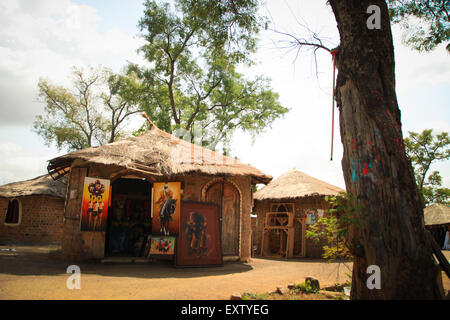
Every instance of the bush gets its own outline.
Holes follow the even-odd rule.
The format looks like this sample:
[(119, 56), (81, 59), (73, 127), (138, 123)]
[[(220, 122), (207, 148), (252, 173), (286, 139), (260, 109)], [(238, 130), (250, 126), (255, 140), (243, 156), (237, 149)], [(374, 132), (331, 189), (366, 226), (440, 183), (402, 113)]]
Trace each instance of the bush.
[(301, 283), (295, 284), (293, 289), (292, 290), (296, 292), (313, 293), (317, 293), (318, 291), (318, 290), (312, 287), (310, 281), (306, 281), (305, 283)]
[(353, 257), (348, 245), (349, 239), (349, 228), (352, 226), (359, 226), (358, 214), (361, 207), (356, 205), (356, 200), (351, 194), (341, 193), (340, 195), (331, 197), (326, 196), (325, 199), (330, 205), (331, 209), (328, 209), (329, 216), (321, 218), (313, 225), (309, 226), (306, 232), (306, 237), (318, 243), (320, 242), (320, 239), (326, 239), (328, 244), (323, 247), (324, 252), (322, 257), (330, 261), (338, 259), (348, 259)]

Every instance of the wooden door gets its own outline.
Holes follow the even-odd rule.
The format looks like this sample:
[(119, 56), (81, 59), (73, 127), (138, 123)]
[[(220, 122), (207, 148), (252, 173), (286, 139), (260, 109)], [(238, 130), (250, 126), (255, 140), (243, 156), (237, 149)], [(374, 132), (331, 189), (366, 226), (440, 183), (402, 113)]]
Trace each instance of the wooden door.
[(219, 205), (220, 209), (221, 235), (222, 247), (223, 255), (234, 256), (239, 255), (239, 224), (240, 202), (238, 190), (230, 183), (222, 182), (218, 182), (209, 187), (206, 193), (206, 202), (214, 203)]

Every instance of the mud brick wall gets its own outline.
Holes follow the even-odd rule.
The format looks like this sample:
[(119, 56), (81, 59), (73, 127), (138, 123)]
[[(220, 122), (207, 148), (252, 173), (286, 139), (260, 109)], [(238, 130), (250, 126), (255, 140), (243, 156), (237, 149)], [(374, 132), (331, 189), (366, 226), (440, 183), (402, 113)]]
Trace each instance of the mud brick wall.
[[(259, 256), (261, 253), (261, 247), (262, 235), (266, 212), (270, 212), (270, 207), (272, 203), (295, 203), (295, 217), (300, 218), (305, 217), (308, 210), (320, 209), (324, 209), (324, 216), (328, 215), (326, 211), (329, 207), (328, 203), (321, 197), (309, 197), (295, 200), (271, 201), (267, 200), (261, 201), (255, 200), (255, 205), (252, 211), (257, 215), (256, 222), (257, 228), (255, 226), (253, 238), (254, 244), (257, 248), (256, 252)], [(327, 244), (326, 239), (321, 239), (319, 243), (316, 243), (312, 240), (305, 238), (306, 254), (306, 258), (322, 258), (323, 246)], [(295, 246), (298, 246), (297, 242)]]
[(255, 200), (254, 203), (253, 213), (257, 215), (256, 219), (256, 226), (254, 230), (253, 231), (253, 236), (252, 234), (254, 246), (256, 246), (256, 250), (255, 252), (256, 256), (261, 255), (262, 239), (263, 227), (264, 229), (265, 214), (270, 211), (270, 202), (268, 201), (261, 201)]
[(60, 244), (63, 232), (62, 228), (63, 224), (64, 199), (50, 196), (40, 195), (22, 197), (16, 198), (21, 202), (22, 208), (22, 214), (21, 223), (16, 226), (5, 225), (5, 221), (9, 199), (5, 198), (0, 198), (0, 242), (13, 243), (19, 243)]
[[(258, 230), (258, 218), (256, 217), (251, 217), (251, 225), (252, 235), (251, 239), (252, 243), (252, 249), (251, 247), (252, 252), (252, 256), (257, 255), (258, 253), (257, 249), (258, 247), (258, 242), (257, 238)], [(256, 249), (256, 250), (253, 249), (257, 248)]]
[[(97, 237), (93, 242), (87, 241), (86, 233), (80, 233), (80, 220), (82, 191), (85, 176), (114, 180), (120, 177), (117, 168), (113, 167), (91, 165), (88, 168), (84, 166), (77, 168), (81, 163), (74, 163), (69, 179), (69, 186), (68, 199), (66, 205), (64, 228), (64, 235), (62, 245), (63, 254), (67, 260), (82, 260), (103, 257), (104, 237)], [(241, 209), (240, 222), (240, 260), (245, 261), (251, 257), (251, 220), (250, 215), (252, 204), (252, 196), (251, 181), (250, 177), (224, 177), (220, 178), (212, 176), (196, 175), (192, 174), (168, 178), (159, 178), (148, 180), (151, 182), (182, 181), (182, 200), (191, 201), (204, 202), (205, 190), (215, 182), (226, 181), (232, 183), (239, 191), (241, 200), (240, 205)]]

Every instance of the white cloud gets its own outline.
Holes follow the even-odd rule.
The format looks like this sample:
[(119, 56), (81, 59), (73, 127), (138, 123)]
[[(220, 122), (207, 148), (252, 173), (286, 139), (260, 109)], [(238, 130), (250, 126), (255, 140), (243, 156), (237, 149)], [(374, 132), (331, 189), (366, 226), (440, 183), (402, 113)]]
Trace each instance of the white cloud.
[[(258, 137), (256, 143), (252, 146), (249, 137), (241, 133), (236, 134), (233, 150), (242, 161), (253, 165), (276, 178), (291, 168), (295, 168), (308, 174), (340, 187), (345, 187), (341, 165), (343, 151), (339, 130), (339, 117), (336, 109), (334, 151), (334, 160), (330, 162), (331, 126), (331, 81), (332, 77), (331, 58), (328, 53), (318, 54), (319, 79), (315, 74), (314, 61), (311, 54), (306, 51), (302, 51), (294, 64), (295, 51), (285, 56), (286, 50), (274, 47), (280, 37), (273, 33), (265, 33), (262, 38), (261, 47), (257, 56), (262, 63), (245, 74), (263, 74), (271, 78), (274, 90), (280, 93), (280, 100), (285, 107), (289, 107), (293, 110), (282, 119), (277, 120), (273, 127)], [(442, 106), (441, 98), (430, 99), (430, 90), (440, 86), (449, 86), (450, 68), (447, 51), (441, 47), (430, 53), (418, 53), (400, 43), (402, 31), (396, 26), (393, 27), (395, 49), (397, 92), (399, 100), (406, 103), (401, 104), (403, 128), (404, 132), (412, 130), (421, 131), (426, 128), (433, 128), (437, 131), (450, 131), (450, 125), (447, 106)], [(321, 30), (320, 36), (331, 39), (329, 46), (338, 45), (336, 22), (330, 9), (322, 2), (287, 0), (282, 2), (278, 1), (268, 1), (264, 13), (269, 13), (275, 22), (275, 28), (281, 31), (301, 35), (304, 29), (296, 20), (303, 24), (308, 24), (311, 30)], [(450, 181), (450, 165), (443, 165), (441, 171), (446, 183)]]
[(436, 86), (449, 84), (450, 74), (450, 65), (448, 62), (449, 56), (444, 43), (431, 52), (425, 53), (421, 53), (408, 47), (402, 43), (401, 38), (402, 31), (398, 25), (393, 25), (396, 66), (396, 73), (397, 93), (402, 94), (412, 90), (416, 90), (426, 86)]
[(415, 127), (408, 131), (412, 131), (421, 133), (423, 130), (428, 129), (433, 129), (433, 133), (435, 134), (443, 132), (450, 132), (450, 124), (444, 121), (440, 121), (436, 120), (438, 121), (425, 122)]
[[(69, 0), (18, 0), (0, 2), (0, 184), (17, 180), (28, 179), (45, 172), (47, 160), (57, 155), (57, 151), (44, 146), (41, 139), (29, 131), (34, 117), (44, 107), (36, 101), (37, 91), (36, 87), (39, 77), (46, 77), (57, 83), (68, 85), (70, 68), (75, 65), (104, 65), (117, 71), (129, 60), (143, 64), (136, 52), (143, 42), (115, 27), (100, 33), (101, 13), (91, 6), (75, 4)], [(244, 163), (249, 163), (275, 177), (294, 167), (306, 173), (338, 186), (344, 187), (341, 165), (342, 149), (339, 133), (338, 114), (336, 116), (334, 161), (330, 163), (331, 113), (331, 57), (327, 54), (320, 54), (318, 63), (320, 78), (316, 79), (312, 56), (305, 51), (293, 65), (294, 54), (284, 56), (285, 51), (275, 47), (272, 40), (280, 38), (272, 34), (264, 37), (257, 57), (262, 63), (251, 70), (244, 70), (246, 75), (262, 74), (271, 78), (274, 90), (279, 93), (281, 104), (293, 110), (282, 119), (277, 120), (273, 127), (259, 136), (253, 146), (248, 135), (237, 133), (234, 140), (233, 151)], [(394, 25), (397, 89), (399, 101), (406, 101), (402, 106), (403, 129), (418, 131), (427, 128), (450, 131), (448, 112), (439, 112), (442, 108), (430, 108), (423, 100), (419, 103), (417, 97), (418, 92), (426, 99), (430, 88), (449, 86), (450, 66), (447, 53), (441, 47), (429, 54), (417, 53), (406, 47), (400, 41), (401, 30)], [(299, 0), (270, 0), (262, 12), (271, 14), (278, 30), (301, 33), (301, 27), (295, 19), (305, 19), (311, 29), (321, 31), (320, 36), (332, 39), (330, 46), (336, 45), (337, 31), (336, 22), (329, 6), (323, 1)], [(444, 165), (441, 172), (446, 183), (450, 183), (450, 168)], [(13, 140), (6, 126), (16, 126), (14, 136), (21, 136)], [(441, 99), (434, 99), (434, 105), (440, 104)]]
[(47, 160), (50, 155), (47, 150), (43, 150), (39, 151), (35, 149), (28, 149), (18, 144), (10, 142), (0, 143), (0, 185), (6, 184), (12, 182), (26, 180), (46, 173)]
[(17, 153), (22, 151), (22, 149), (19, 145), (9, 142), (5, 142), (7, 143), (0, 144), (0, 157), (3, 158), (12, 154), (17, 154)]
[(36, 102), (37, 94), (37, 82), (40, 77), (45, 77), (57, 83), (68, 85), (70, 70), (72, 66), (103, 65), (118, 71), (125, 65), (127, 60), (137, 62), (141, 61), (136, 52), (142, 41), (126, 34), (117, 29), (111, 29), (102, 34), (97, 30), (100, 18), (95, 8), (84, 5), (77, 5), (68, 0), (23, 1), (4, 1), (0, 3), (0, 64), (0, 92), (2, 96), (0, 103), (0, 124), (5, 125), (11, 125), (20, 124), (31, 125), (34, 116), (42, 110), (43, 106)]
[(32, 178), (46, 172), (47, 160), (61, 154), (54, 148), (47, 148), (40, 137), (30, 131), (35, 116), (42, 112), (44, 106), (37, 102), (37, 83), (40, 77), (44, 77), (57, 84), (70, 85), (71, 66), (102, 65), (117, 71), (129, 61), (143, 63), (135, 51), (141, 46), (141, 40), (114, 28), (99, 33), (100, 16), (95, 8), (85, 5), (78, 5), (68, 0), (42, 0), (38, 1), (18, 0), (16, 1), (0, 1), (0, 164), (0, 184)]
[[(295, 50), (288, 53), (283, 47), (287, 44), (279, 41), (289, 39), (269, 30), (262, 34), (257, 58), (261, 63), (244, 74), (249, 75), (262, 74), (272, 79), (272, 87), (280, 96), (280, 103), (291, 110), (283, 119), (279, 119), (264, 133), (257, 137), (256, 142), (252, 145), (249, 136), (239, 131), (234, 138), (233, 150), (242, 162), (251, 164), (266, 173), (276, 178), (290, 169), (295, 168), (317, 178), (345, 189), (345, 184), (341, 167), (342, 146), (340, 142), (338, 113), (337, 108), (335, 117), (334, 158), (330, 161), (331, 134), (332, 72), (331, 56), (325, 51), (318, 51), (317, 58), (318, 75), (316, 76), (315, 61), (311, 52), (303, 49), (297, 59)], [(298, 23), (307, 24), (311, 30), (321, 30), (320, 36), (335, 40), (326, 44), (331, 47), (337, 44), (335, 39), (337, 35), (334, 18), (329, 9), (322, 2), (300, 1), (269, 1), (263, 11), (264, 15), (270, 13), (274, 23), (274, 29), (302, 36), (304, 35), (304, 28)]]

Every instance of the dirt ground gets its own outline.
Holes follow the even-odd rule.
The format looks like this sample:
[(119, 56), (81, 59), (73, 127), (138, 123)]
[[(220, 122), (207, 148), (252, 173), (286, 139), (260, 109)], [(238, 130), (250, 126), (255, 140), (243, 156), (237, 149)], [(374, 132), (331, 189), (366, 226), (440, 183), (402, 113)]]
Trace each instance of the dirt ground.
[[(65, 272), (69, 264), (60, 259), (59, 246), (0, 246), (0, 300), (41, 299), (69, 300), (98, 299), (177, 300), (192, 299), (207, 300), (216, 299), (220, 300), (229, 299), (232, 294), (248, 292), (262, 294), (275, 290), (278, 285), (286, 286), (294, 282), (304, 282), (305, 277), (310, 276), (318, 279), (322, 287), (349, 280), (345, 274), (350, 272), (340, 263), (327, 263), (322, 260), (279, 260), (256, 258), (248, 263), (225, 263), (223, 267), (200, 268), (175, 268), (167, 262), (141, 263), (83, 263), (79, 264), (81, 271), (81, 290), (68, 290), (65, 284), (70, 275)], [(450, 280), (443, 274), (444, 285), (447, 292), (450, 288)], [(450, 252), (446, 252), (447, 257), (450, 257)], [(352, 263), (346, 263), (350, 268)]]
[[(173, 300), (192, 299), (207, 300), (216, 299), (220, 300), (229, 299), (232, 294), (245, 292), (264, 293), (275, 290), (278, 285), (286, 286), (293, 282), (304, 282), (304, 277), (311, 276), (319, 279), (321, 286), (332, 285), (337, 281), (343, 282), (349, 279), (345, 276), (346, 268), (336, 263), (329, 263), (319, 260), (282, 260), (254, 259), (249, 263), (225, 263), (223, 267), (200, 268), (175, 268), (167, 262), (125, 264), (109, 263), (81, 263), (81, 290), (68, 290), (65, 284), (70, 275), (65, 272), (69, 264), (59, 259), (58, 247), (0, 246), (0, 299), (54, 299), (58, 300), (81, 299), (124, 299)], [(6, 249), (16, 249), (10, 252)]]

